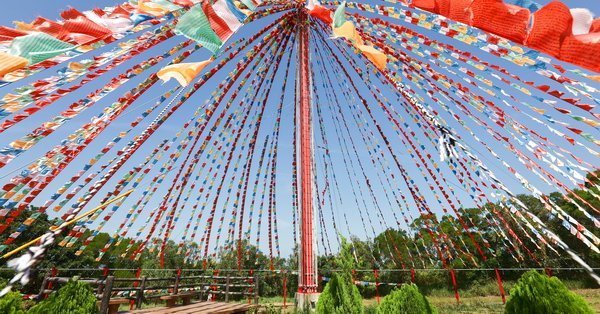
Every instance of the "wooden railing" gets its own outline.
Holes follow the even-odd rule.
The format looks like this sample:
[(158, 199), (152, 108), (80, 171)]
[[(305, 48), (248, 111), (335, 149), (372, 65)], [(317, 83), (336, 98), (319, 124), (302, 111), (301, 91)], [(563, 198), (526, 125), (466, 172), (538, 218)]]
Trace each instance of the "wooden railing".
[(58, 284), (65, 284), (73, 278), (87, 283), (91, 285), (97, 298), (101, 301), (100, 308), (100, 314), (106, 313), (110, 300), (114, 293), (123, 292), (129, 292), (127, 297), (137, 309), (141, 308), (143, 302), (149, 299), (185, 292), (196, 291), (201, 301), (205, 295), (224, 295), (225, 302), (230, 302), (230, 296), (245, 296), (254, 299), (254, 303), (258, 305), (260, 279), (258, 275), (251, 277), (215, 276), (193, 276), (183, 277), (178, 274), (173, 277), (151, 278), (144, 276), (137, 278), (117, 278), (113, 276), (106, 276), (105, 278), (95, 279), (72, 277), (53, 277), (47, 274), (43, 280), (39, 294), (41, 300), (46, 295), (58, 290)]

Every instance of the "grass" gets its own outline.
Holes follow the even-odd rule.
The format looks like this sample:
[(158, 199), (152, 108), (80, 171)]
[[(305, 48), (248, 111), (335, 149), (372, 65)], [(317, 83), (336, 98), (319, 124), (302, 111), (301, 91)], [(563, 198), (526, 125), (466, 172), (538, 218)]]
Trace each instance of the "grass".
[[(436, 306), (440, 314), (447, 313), (475, 314), (476, 313), (488, 314), (503, 313), (504, 305), (497, 287), (490, 284), (482, 284), (482, 285), (459, 292), (460, 304), (457, 304), (453, 291), (442, 289), (431, 290), (427, 295), (432, 304)], [(580, 289), (576, 284), (570, 290), (584, 298), (596, 312), (600, 313), (600, 289)], [(283, 296), (278, 297), (262, 298), (258, 302), (264, 306), (272, 304), (276, 308), (283, 310)], [(362, 300), (365, 307), (365, 314), (372, 314), (377, 305), (377, 298)], [(287, 298), (287, 309), (282, 313), (292, 313), (295, 309), (293, 296)], [(510, 282), (506, 282), (504, 287), (508, 297), (508, 293), (514, 284)], [(143, 308), (159, 306), (164, 304), (144, 304)], [(129, 310), (129, 305), (120, 307), (120, 311)]]

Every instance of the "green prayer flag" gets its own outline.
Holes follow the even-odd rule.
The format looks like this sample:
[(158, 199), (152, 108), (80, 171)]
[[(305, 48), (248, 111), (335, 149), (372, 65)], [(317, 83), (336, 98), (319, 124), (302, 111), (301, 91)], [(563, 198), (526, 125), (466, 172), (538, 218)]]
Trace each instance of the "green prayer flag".
[(216, 53), (223, 44), (220, 39), (211, 27), (208, 19), (202, 9), (201, 5), (198, 4), (193, 7), (180, 18), (175, 30), (186, 37), (196, 41), (214, 53)]
[(345, 1), (340, 4), (340, 5), (336, 10), (334, 14), (333, 21), (333, 27), (336, 28), (341, 27), (346, 21), (345, 13), (346, 1)]
[(181, 9), (182, 7), (172, 3), (166, 0), (153, 0), (151, 1), (161, 6), (166, 8), (171, 11), (175, 11)]
[(251, 1), (253, 0), (241, 0), (241, 2), (245, 5), (252, 11), (256, 10), (256, 8), (253, 2)]
[(11, 43), (10, 48), (8, 53), (14, 56), (18, 56), (29, 59), (31, 64), (36, 64), (58, 55), (70, 51), (77, 46), (64, 42), (45, 33), (37, 32), (24, 36), (16, 37)]

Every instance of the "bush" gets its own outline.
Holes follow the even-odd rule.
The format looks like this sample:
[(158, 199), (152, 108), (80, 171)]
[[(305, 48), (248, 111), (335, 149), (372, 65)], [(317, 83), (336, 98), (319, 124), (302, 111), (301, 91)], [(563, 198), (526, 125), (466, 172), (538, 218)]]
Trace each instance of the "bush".
[(377, 314), (377, 310), (378, 306), (376, 305), (371, 305), (369, 306), (364, 306), (364, 314)]
[(24, 312), (22, 308), (22, 298), (20, 292), (11, 291), (4, 296), (0, 301), (0, 313), (7, 314), (23, 314)]
[(594, 313), (593, 309), (587, 304), (583, 298), (568, 290), (564, 284), (556, 277), (550, 278), (537, 272), (532, 270), (524, 274), (518, 281), (514, 288), (510, 290), (510, 297), (507, 302), (505, 308), (505, 313)]
[(430, 303), (428, 299), (420, 292), (417, 286), (412, 284), (410, 285), (402, 285), (400, 289), (394, 289), (388, 296), (384, 298), (377, 310), (377, 314), (410, 313), (422, 313), (426, 314), (433, 313), (438, 313), (436, 307)]
[(351, 277), (341, 276), (336, 273), (327, 284), (319, 297), (316, 307), (316, 312), (324, 314), (362, 314), (363, 312), (362, 298), (357, 288), (353, 283)]
[(95, 314), (99, 312), (99, 308), (96, 304), (96, 299), (93, 293), (92, 287), (88, 284), (77, 280), (70, 280), (67, 284), (56, 292), (51, 294), (48, 298), (32, 308), (28, 312), (28, 314), (56, 314), (60, 313), (69, 314)]
[(351, 245), (347, 243), (345, 238), (341, 237), (341, 257), (339, 261), (341, 268), (340, 274), (335, 273), (325, 287), (318, 300), (316, 307), (316, 312), (324, 314), (363, 314), (364, 309), (362, 303), (362, 298), (357, 287), (354, 283), (352, 277), (352, 271), (354, 264), (354, 260), (351, 251)]

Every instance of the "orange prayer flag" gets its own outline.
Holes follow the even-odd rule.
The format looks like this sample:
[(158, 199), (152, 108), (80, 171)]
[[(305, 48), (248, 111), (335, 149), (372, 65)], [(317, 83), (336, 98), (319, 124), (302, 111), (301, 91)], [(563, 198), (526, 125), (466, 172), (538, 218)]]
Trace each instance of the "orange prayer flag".
[(158, 77), (164, 81), (168, 81), (172, 78), (174, 78), (183, 86), (189, 85), (205, 66), (212, 61), (212, 59), (204, 61), (195, 63), (182, 63), (170, 65), (165, 67), (157, 72)]
[(358, 33), (357, 32), (353, 22), (351, 21), (347, 21), (342, 24), (342, 26), (335, 28), (333, 28), (334, 38), (340, 37), (344, 37), (352, 40), (355, 46), (356, 45), (363, 45), (363, 43), (362, 39)]
[(166, 8), (158, 4), (150, 2), (145, 2), (142, 1), (138, 2), (138, 8), (141, 12), (146, 13), (150, 15), (157, 16), (162, 16), (170, 12), (169, 9)]
[(362, 53), (380, 69), (384, 69), (386, 68), (387, 60), (387, 56), (382, 52), (378, 50), (371, 46), (365, 45), (356, 45), (357, 48), (362, 51)]
[(16, 70), (24, 67), (28, 65), (29, 60), (25, 58), (17, 56), (13, 56), (4, 52), (0, 52), (0, 76), (4, 76), (6, 74)]

